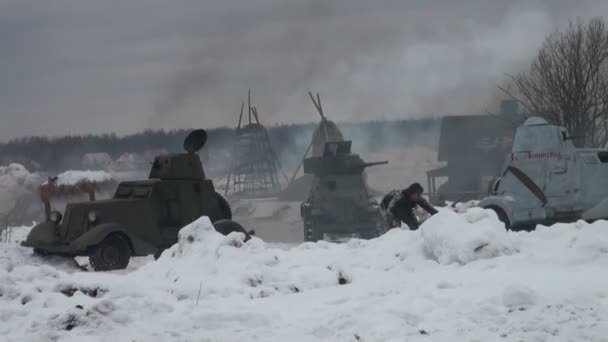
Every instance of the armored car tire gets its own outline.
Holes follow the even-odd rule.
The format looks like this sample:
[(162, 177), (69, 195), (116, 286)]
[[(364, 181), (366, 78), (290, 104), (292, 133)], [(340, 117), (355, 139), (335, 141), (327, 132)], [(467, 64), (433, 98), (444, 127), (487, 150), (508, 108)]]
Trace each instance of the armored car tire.
[(251, 232), (246, 231), (240, 224), (234, 221), (227, 219), (223, 219), (217, 221), (213, 223), (215, 230), (224, 235), (228, 235), (233, 232), (239, 232), (245, 234), (245, 241), (251, 240)]
[(504, 223), (505, 227), (507, 230), (511, 230), (512, 228), (508, 217), (505, 211), (502, 209), (496, 206), (489, 206), (483, 209), (489, 209), (494, 211), (497, 215), (499, 220)]
[(99, 244), (92, 249), (89, 254), (89, 261), (92, 268), (96, 271), (105, 271), (125, 269), (130, 261), (131, 251), (129, 243), (126, 238), (118, 234), (110, 234)]
[(232, 219), (232, 215), (231, 208), (229, 204), (225, 198), (220, 194), (216, 192), (215, 194), (220, 210), (222, 216), (217, 219), (223, 219), (230, 220)]

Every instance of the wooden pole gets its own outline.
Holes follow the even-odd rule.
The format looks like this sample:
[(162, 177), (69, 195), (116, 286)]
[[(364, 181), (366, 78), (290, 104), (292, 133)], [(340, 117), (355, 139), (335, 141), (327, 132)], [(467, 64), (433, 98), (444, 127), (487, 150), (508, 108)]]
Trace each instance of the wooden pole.
[(252, 117), (251, 104), (251, 90), (249, 90), (248, 93), (248, 116), (249, 124), (251, 124)]
[(257, 107), (253, 106), (252, 111), (255, 119), (258, 125), (259, 123), (260, 125), (260, 122), (258, 114)]
[(324, 119), (324, 117), (321, 109), (317, 103), (312, 93), (309, 91), (308, 93), (310, 98), (318, 112), (322, 119)]
[(325, 120), (325, 118), (323, 110), (319, 93), (317, 93), (317, 101), (318, 109), (320, 113), (323, 120)]
[(299, 171), (303, 164), (304, 160), (307, 156), (309, 152), (313, 145), (313, 142), (311, 138), (311, 141), (309, 145), (306, 150), (304, 155), (296, 169), (294, 173), (289, 182), (290, 185), (294, 180), (299, 172)]
[(242, 104), (238, 121), (237, 130), (237, 131), (240, 130), (241, 126), (242, 119), (244, 111), (244, 106), (245, 104), (243, 100)]

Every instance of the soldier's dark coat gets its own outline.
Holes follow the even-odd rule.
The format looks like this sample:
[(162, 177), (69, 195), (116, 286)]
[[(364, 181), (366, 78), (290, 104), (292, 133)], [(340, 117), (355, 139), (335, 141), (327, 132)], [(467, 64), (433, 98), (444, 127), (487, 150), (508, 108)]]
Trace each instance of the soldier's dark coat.
[(415, 193), (422, 194), (423, 190), (422, 185), (415, 183), (403, 190), (399, 191), (393, 190), (382, 199), (381, 204), (382, 209), (389, 212), (395, 219), (404, 223), (412, 230), (417, 230), (419, 227), (419, 223), (413, 211), (417, 205), (432, 215), (436, 214), (437, 210), (422, 197), (420, 196), (418, 201), (412, 201), (410, 195)]

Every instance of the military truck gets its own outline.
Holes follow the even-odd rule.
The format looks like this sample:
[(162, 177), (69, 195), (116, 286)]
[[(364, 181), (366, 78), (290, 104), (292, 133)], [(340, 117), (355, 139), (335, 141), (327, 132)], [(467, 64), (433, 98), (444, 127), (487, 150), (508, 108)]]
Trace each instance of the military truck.
[(342, 141), (338, 142), (326, 142), (322, 156), (308, 158), (303, 161), (304, 174), (312, 174), (314, 178), (308, 199), (301, 206), (301, 215), (304, 225), (304, 235), (305, 241), (317, 241), (325, 239), (326, 235), (333, 236), (356, 235), (361, 238), (368, 239), (376, 237), (383, 231), (385, 225), (380, 213), (378, 202), (371, 196), (367, 188), (364, 169), (374, 165), (387, 164), (387, 161), (367, 163), (362, 160), (359, 155), (351, 153), (351, 141)]
[(493, 184), (492, 195), (480, 201), (478, 206), (494, 210), (506, 227), (515, 230), (532, 230), (538, 224), (550, 224), (558, 222), (570, 222), (582, 219), (589, 221), (608, 218), (608, 150), (600, 149), (576, 148), (571, 137), (565, 128), (547, 123), (543, 118), (532, 117), (516, 130), (511, 153), (507, 154), (501, 177)]
[(234, 231), (245, 233), (247, 239), (252, 232), (247, 232), (238, 223), (231, 221), (232, 216), (230, 207), (226, 200), (215, 191), (212, 181), (206, 178), (201, 161), (196, 152), (204, 146), (207, 138), (206, 130), (194, 130), (184, 141), (185, 153), (162, 155), (155, 157), (148, 180), (120, 182), (112, 198), (107, 200), (90, 201), (67, 204), (64, 215), (57, 211), (51, 211), (47, 216), (46, 221), (35, 226), (22, 244), (34, 248), (35, 253), (44, 255), (51, 254), (70, 256), (89, 256), (90, 264), (95, 271), (122, 269), (128, 265), (131, 256), (141, 256), (153, 254), (157, 257), (164, 250), (177, 242), (178, 230), (202, 216), (208, 216), (220, 233), (227, 234)]

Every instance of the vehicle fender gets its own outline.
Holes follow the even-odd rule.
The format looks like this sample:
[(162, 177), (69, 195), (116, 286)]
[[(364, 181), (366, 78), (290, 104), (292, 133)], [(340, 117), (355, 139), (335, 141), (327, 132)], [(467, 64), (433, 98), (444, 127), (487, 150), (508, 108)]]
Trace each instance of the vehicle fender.
[(103, 223), (92, 228), (70, 243), (74, 249), (84, 251), (89, 249), (89, 248), (98, 244), (102, 241), (109, 235), (113, 233), (118, 233), (127, 237), (130, 243), (133, 255), (145, 255), (154, 253), (156, 250), (154, 246), (128, 233), (124, 227), (117, 223)]
[(480, 201), (477, 206), (483, 208), (496, 207), (502, 209), (507, 216), (510, 222), (513, 222), (513, 217), (512, 212), (513, 214), (514, 201), (511, 197), (505, 196), (489, 196)]
[(584, 212), (583, 211), (582, 218), (586, 221), (592, 221), (600, 219), (607, 219), (608, 217), (608, 198), (606, 198), (599, 202), (598, 204)]
[(54, 223), (49, 221), (45, 221), (34, 226), (30, 231), (24, 243), (25, 245), (34, 247), (38, 244), (51, 244), (55, 243), (59, 240), (57, 234), (57, 225)]

